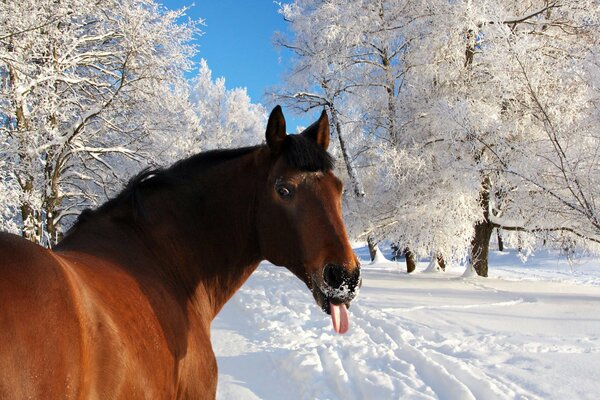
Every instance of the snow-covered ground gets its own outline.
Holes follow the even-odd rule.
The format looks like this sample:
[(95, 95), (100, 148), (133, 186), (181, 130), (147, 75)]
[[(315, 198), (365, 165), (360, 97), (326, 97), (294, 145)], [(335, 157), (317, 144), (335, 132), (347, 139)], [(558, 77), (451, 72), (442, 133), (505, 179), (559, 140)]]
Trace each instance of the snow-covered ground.
[[(454, 266), (444, 273), (424, 273), (428, 263), (422, 262), (415, 274), (407, 275), (403, 264), (385, 262), (363, 266), (363, 288), (350, 309), (350, 332), (342, 336), (334, 334), (330, 318), (319, 309), (304, 285), (284, 269), (263, 264), (226, 306), (213, 324), (212, 338), (219, 365), (218, 399), (452, 399), (600, 399), (600, 261), (583, 258), (570, 264), (554, 253), (531, 257), (524, 265), (513, 252), (492, 254), (489, 278), (462, 278), (464, 267)], [(365, 249), (357, 249), (362, 259), (366, 258)]]

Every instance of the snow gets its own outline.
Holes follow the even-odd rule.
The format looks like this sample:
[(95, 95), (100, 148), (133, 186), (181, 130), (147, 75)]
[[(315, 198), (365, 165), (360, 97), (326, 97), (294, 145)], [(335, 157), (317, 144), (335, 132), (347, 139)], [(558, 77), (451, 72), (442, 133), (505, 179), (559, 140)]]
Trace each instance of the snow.
[(376, 249), (375, 254), (374, 260), (370, 263), (373, 264), (387, 264), (392, 263), (383, 253), (377, 244), (375, 248)]
[(438, 258), (432, 257), (427, 267), (423, 272), (432, 273), (440, 272), (442, 271), (437, 259)]
[[(515, 252), (491, 253), (490, 278), (463, 278), (464, 266), (447, 266), (448, 272), (425, 273), (428, 262), (421, 262), (414, 274), (406, 275), (404, 264), (389, 262), (369, 265), (363, 261), (363, 287), (350, 308), (350, 331), (344, 335), (336, 335), (331, 328), (330, 317), (321, 311), (304, 285), (286, 270), (264, 262), (213, 322), (212, 339), (219, 366), (218, 399), (573, 399), (594, 399), (600, 391), (600, 313), (600, 269), (597, 260), (583, 258), (571, 264), (552, 252), (530, 257), (523, 265)], [(361, 247), (357, 252), (365, 262), (367, 250)]]

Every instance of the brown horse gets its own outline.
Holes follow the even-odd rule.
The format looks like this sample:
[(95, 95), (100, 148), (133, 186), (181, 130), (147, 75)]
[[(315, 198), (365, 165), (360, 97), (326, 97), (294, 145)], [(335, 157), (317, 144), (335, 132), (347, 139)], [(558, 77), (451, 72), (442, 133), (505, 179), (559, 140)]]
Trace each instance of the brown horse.
[(307, 284), (320, 308), (331, 314), (335, 331), (343, 334), (348, 328), (347, 306), (354, 297), (360, 282), (360, 267), (348, 241), (341, 217), (341, 181), (332, 174), (332, 159), (326, 151), (329, 141), (329, 124), (325, 113), (300, 135), (286, 135), (284, 118), (279, 105), (270, 115), (266, 132), (266, 145), (234, 150), (206, 152), (181, 161), (164, 170), (146, 171), (134, 178), (119, 195), (94, 211), (85, 211), (53, 252), (9, 234), (0, 234), (0, 399), (210, 399), (216, 397), (217, 367), (210, 340), (210, 323), (222, 307), (264, 259), (287, 268)]

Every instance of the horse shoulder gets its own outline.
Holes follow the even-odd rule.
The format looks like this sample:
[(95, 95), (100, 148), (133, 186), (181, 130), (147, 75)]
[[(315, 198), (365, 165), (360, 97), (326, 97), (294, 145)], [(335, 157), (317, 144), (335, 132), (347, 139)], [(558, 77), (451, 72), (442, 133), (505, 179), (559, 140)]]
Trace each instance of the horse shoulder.
[[(210, 325), (204, 317), (204, 312), (199, 314), (189, 310), (189, 304), (157, 279), (129, 271), (113, 261), (88, 255), (67, 252), (59, 254), (61, 258), (72, 266), (77, 275), (78, 285), (81, 289), (81, 301), (88, 304), (85, 316), (90, 333), (94, 338), (93, 359), (94, 382), (113, 382), (108, 387), (120, 387), (125, 389), (117, 396), (109, 396), (104, 392), (100, 397), (138, 398), (142, 392), (144, 398), (162, 398), (176, 393), (177, 399), (213, 399), (216, 388), (216, 363), (210, 341)], [(140, 253), (139, 262), (147, 267), (151, 263)]]
[(73, 305), (69, 285), (57, 262), (47, 250), (41, 247), (14, 235), (2, 233), (0, 237), (0, 398), (76, 398), (82, 375), (79, 366), (83, 363), (81, 333), (76, 309)]
[(55, 253), (14, 235), (0, 234), (0, 398), (144, 398), (213, 399), (216, 391), (217, 368), (210, 341), (209, 324), (204, 316), (190, 311), (160, 285), (137, 279), (110, 261), (74, 253)]

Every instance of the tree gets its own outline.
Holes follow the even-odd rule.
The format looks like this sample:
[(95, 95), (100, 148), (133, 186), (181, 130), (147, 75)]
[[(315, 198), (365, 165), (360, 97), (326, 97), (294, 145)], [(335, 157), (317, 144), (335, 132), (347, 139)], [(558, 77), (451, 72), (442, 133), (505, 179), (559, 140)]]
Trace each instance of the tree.
[[(10, 171), (0, 182), (3, 188), (18, 186), (18, 203), (3, 209), (3, 224), (16, 224), (27, 239), (47, 245), (55, 243), (60, 238), (61, 224), (84, 207), (95, 204), (110, 184), (120, 179), (130, 161), (143, 164), (155, 162), (165, 149), (157, 149), (159, 129), (168, 129), (161, 116), (174, 112), (182, 116), (192, 116), (174, 109), (184, 103), (188, 95), (182, 90), (183, 72), (189, 68), (194, 48), (189, 43), (197, 29), (194, 22), (179, 23), (183, 11), (165, 11), (151, 0), (103, 0), (91, 3), (87, 1), (25, 0), (17, 2), (0, 2), (0, 70), (2, 74), (0, 113), (3, 122), (0, 132), (1, 151)], [(178, 124), (193, 126), (195, 121), (182, 122), (181, 117)]]
[[(413, 40), (420, 36), (431, 12), (428, 4), (424, 2), (400, 0), (361, 1), (357, 2), (304, 0), (285, 5), (283, 9), (287, 19), (293, 24), (295, 39), (284, 44), (298, 55), (289, 83), (291, 87), (298, 88), (282, 97), (306, 106), (336, 105), (331, 114), (340, 115), (343, 108), (350, 135), (344, 141), (350, 144), (344, 152), (351, 187), (356, 187), (352, 172), (354, 165), (362, 165), (361, 174), (363, 178), (360, 192), (368, 195), (358, 202), (347, 198), (346, 203), (352, 217), (351, 230), (368, 239), (376, 237), (390, 239), (408, 250), (408, 255), (445, 252), (452, 255), (463, 254), (464, 248), (448, 244), (456, 241), (456, 230), (465, 235), (462, 225), (450, 233), (448, 228), (457, 226), (453, 220), (465, 215), (462, 209), (451, 212), (448, 189), (461, 187), (444, 183), (452, 180), (427, 171), (453, 171), (445, 169), (448, 161), (442, 157), (433, 157), (434, 146), (424, 146), (423, 136), (413, 134), (407, 130), (414, 116), (403, 112), (410, 108), (401, 102), (409, 100), (405, 95), (406, 73), (414, 66), (407, 63), (405, 58)], [(446, 188), (434, 196), (429, 195), (439, 186)], [(440, 200), (447, 207), (440, 209), (434, 200)], [(446, 230), (438, 229), (443, 223)]]
[(598, 89), (599, 9), (594, 1), (469, 1), (444, 2), (385, 0), (358, 2), (299, 0), (282, 6), (286, 18), (294, 25), (295, 39), (284, 44), (298, 55), (289, 83), (296, 89), (281, 96), (309, 108), (333, 103), (338, 113), (342, 108), (352, 131), (345, 154), (354, 154), (346, 165), (359, 166), (366, 196), (359, 211), (361, 237), (386, 237), (414, 254), (462, 259), (468, 253), (472, 265), (481, 276), (487, 276), (489, 244), (493, 229), (501, 229), (509, 242), (513, 231), (519, 233), (519, 247), (536, 246), (536, 237), (548, 241), (578, 238), (589, 243), (598, 243), (596, 201), (598, 184), (596, 151), (598, 147)]
[(245, 88), (226, 89), (225, 78), (212, 79), (212, 73), (206, 60), (202, 59), (197, 77), (193, 79), (191, 98), (192, 108), (199, 121), (201, 129), (201, 148), (206, 149), (221, 148), (235, 146), (253, 145), (262, 142), (264, 135), (264, 127), (266, 123), (267, 113), (266, 109), (260, 104), (253, 104)]
[[(586, 122), (595, 113), (592, 99), (597, 80), (593, 73), (591, 57), (598, 50), (598, 6), (593, 2), (554, 1), (502, 2), (480, 2), (462, 1), (437, 7), (431, 23), (439, 31), (424, 36), (412, 57), (423, 62), (423, 66), (415, 71), (412, 80), (421, 84), (424, 102), (418, 103), (417, 115), (423, 115), (422, 122), (435, 128), (437, 140), (444, 152), (454, 153), (458, 163), (467, 160), (478, 174), (472, 184), (478, 181), (481, 216), (475, 224), (470, 258), (479, 275), (488, 276), (487, 260), (490, 237), (494, 228), (541, 233), (559, 232), (595, 240), (593, 229), (581, 229), (594, 219), (592, 209), (584, 204), (593, 204), (596, 176), (587, 172), (594, 169), (593, 157), (582, 156), (597, 148), (597, 143), (588, 139), (595, 135)], [(581, 184), (583, 175), (590, 186)]]
[[(294, 34), (292, 40), (282, 36), (276, 37), (276, 45), (292, 51), (296, 56), (294, 65), (287, 78), (288, 88), (276, 94), (277, 98), (286, 102), (288, 106), (307, 112), (316, 108), (326, 108), (330, 114), (333, 131), (338, 140), (339, 147), (354, 196), (361, 198), (365, 195), (363, 185), (353, 161), (348, 145), (344, 126), (353, 131), (352, 118), (342, 112), (346, 104), (344, 99), (354, 84), (343, 77), (351, 65), (347, 40), (352, 29), (350, 24), (337, 19), (345, 13), (340, 13), (340, 2), (323, 2), (316, 0), (300, 0), (290, 4), (280, 4), (280, 12), (286, 21), (290, 23)], [(331, 23), (332, 19), (336, 20), (336, 24)]]

